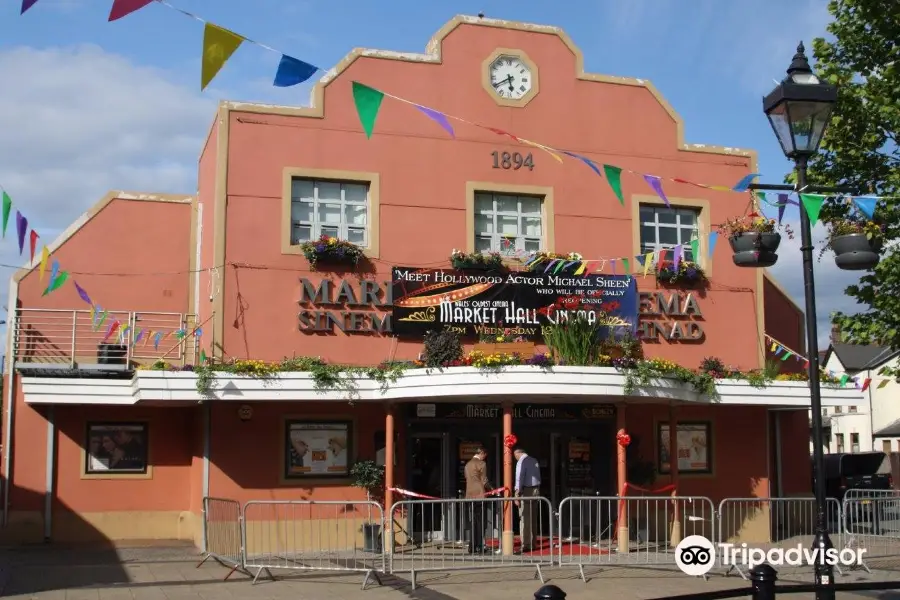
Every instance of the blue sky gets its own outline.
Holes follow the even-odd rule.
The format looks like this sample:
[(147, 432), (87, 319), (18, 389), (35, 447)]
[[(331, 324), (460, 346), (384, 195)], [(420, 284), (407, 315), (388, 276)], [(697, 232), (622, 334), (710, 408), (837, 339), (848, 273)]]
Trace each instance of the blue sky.
[[(310, 85), (281, 89), (270, 86), (280, 56), (250, 44), (243, 45), (204, 94), (199, 91), (202, 24), (156, 3), (119, 21), (106, 23), (111, 0), (39, 0), (27, 14), (18, 16), (18, 0), (9, 0), (0, 7), (0, 148), (0, 182), (46, 240), (51, 238), (112, 188), (192, 194), (196, 188), (196, 160), (217, 100), (226, 99), (298, 105), (308, 103)], [(825, 0), (758, 0), (751, 2), (712, 0), (575, 0), (557, 3), (500, 2), (493, 0), (437, 2), (338, 0), (171, 0), (173, 5), (327, 70), (355, 46), (421, 53), (433, 32), (458, 13), (560, 26), (582, 47), (587, 71), (650, 79), (683, 117), (687, 142), (758, 149), (764, 181), (780, 183), (789, 167), (761, 110), (761, 98), (783, 75), (798, 42), (822, 35), (829, 19)], [(838, 271), (827, 256), (818, 266), (821, 332), (831, 309), (853, 310), (840, 291), (853, 278)], [(787, 243), (776, 271), (781, 283), (799, 300), (803, 300), (798, 243)], [(0, 247), (0, 264), (21, 264), (13, 240)]]

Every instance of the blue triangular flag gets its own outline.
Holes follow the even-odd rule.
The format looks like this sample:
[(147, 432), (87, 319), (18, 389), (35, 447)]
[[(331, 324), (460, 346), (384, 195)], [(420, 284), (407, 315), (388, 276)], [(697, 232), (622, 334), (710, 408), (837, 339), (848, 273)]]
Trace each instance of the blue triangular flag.
[(857, 207), (868, 219), (872, 219), (874, 214), (877, 198), (873, 197), (854, 197), (853, 202)]
[(594, 171), (597, 175), (602, 177), (601, 171), (596, 163), (590, 159), (586, 157), (567, 151), (563, 151), (563, 153), (569, 156), (577, 159), (581, 161)]
[(283, 55), (278, 66), (273, 85), (277, 87), (290, 87), (301, 83), (311, 78), (319, 69), (313, 65), (287, 55)]
[(718, 232), (710, 233), (708, 240), (708, 256), (710, 260), (712, 260), (714, 249), (718, 239)]
[(754, 179), (761, 175), (758, 173), (751, 173), (742, 178), (732, 189), (736, 192), (743, 192), (748, 190), (750, 185)]
[(778, 194), (778, 220), (779, 226), (782, 222), (782, 221), (788, 201), (788, 194)]

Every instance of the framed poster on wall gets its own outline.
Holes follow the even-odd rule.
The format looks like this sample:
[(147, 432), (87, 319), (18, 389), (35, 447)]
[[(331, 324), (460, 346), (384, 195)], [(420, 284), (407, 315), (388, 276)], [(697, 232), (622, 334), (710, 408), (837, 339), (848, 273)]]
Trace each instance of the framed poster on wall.
[[(711, 426), (710, 422), (678, 422), (677, 427), (677, 463), (679, 473), (707, 474), (712, 473), (711, 450), (712, 452)], [(658, 471), (662, 474), (669, 473), (671, 459), (669, 425), (661, 422), (658, 426)]]
[(131, 422), (121, 423), (103, 423), (93, 422), (87, 424), (87, 442), (86, 446), (84, 472), (89, 475), (124, 474), (145, 474), (148, 470), (148, 424)]
[(352, 421), (322, 421), (288, 420), (285, 424), (285, 459), (284, 478), (291, 479), (335, 477), (349, 477), (352, 433)]

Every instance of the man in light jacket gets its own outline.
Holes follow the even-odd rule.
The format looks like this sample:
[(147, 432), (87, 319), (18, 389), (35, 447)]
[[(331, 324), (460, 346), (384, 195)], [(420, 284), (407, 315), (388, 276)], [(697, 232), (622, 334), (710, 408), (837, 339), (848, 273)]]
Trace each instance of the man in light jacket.
[[(516, 498), (531, 498), (540, 496), (541, 477), (539, 464), (537, 460), (526, 453), (524, 449), (518, 448), (514, 450), (514, 455), (517, 461), (514, 481)], [(537, 524), (536, 513), (540, 508), (537, 501), (532, 500), (516, 501), (519, 507), (521, 523), (520, 530), (522, 552), (533, 551), (535, 546), (535, 528)]]

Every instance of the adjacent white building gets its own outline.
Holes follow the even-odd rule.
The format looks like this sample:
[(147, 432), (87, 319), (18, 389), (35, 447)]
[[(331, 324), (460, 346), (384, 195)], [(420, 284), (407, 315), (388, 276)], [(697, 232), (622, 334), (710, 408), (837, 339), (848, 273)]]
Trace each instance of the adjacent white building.
[(832, 343), (822, 357), (821, 363), (824, 369), (837, 375), (846, 374), (852, 378), (847, 385), (865, 389), (862, 404), (823, 408), (823, 424), (826, 442), (826, 451), (832, 453), (849, 453), (873, 451), (900, 451), (900, 385), (892, 378), (887, 378), (878, 372), (885, 367), (897, 365), (900, 353), (881, 346)]

